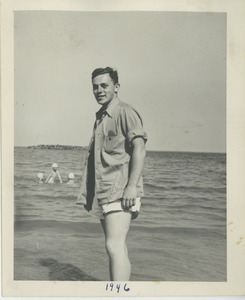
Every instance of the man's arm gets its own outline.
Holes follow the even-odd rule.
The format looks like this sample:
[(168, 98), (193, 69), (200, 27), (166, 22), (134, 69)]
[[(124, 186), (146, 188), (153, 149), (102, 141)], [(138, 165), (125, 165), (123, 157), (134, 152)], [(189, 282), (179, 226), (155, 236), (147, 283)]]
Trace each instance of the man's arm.
[(59, 171), (57, 169), (57, 173), (59, 178), (60, 183), (64, 183), (63, 182), (60, 175)]
[(136, 187), (141, 175), (143, 171), (144, 161), (146, 153), (145, 146), (145, 142), (143, 138), (139, 137), (137, 137), (132, 141), (132, 145), (133, 149), (131, 159), (131, 169), (130, 171), (128, 183), (124, 191), (122, 206), (127, 209), (135, 205), (135, 200), (137, 196), (137, 191)]
[(45, 182), (46, 184), (49, 180), (52, 174), (52, 172), (51, 172), (47, 179), (46, 178)]

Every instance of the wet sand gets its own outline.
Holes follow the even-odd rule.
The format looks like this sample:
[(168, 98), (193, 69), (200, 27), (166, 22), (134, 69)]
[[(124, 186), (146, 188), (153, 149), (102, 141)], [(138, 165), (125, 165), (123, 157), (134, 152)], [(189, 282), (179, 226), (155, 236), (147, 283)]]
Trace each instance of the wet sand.
[[(34, 220), (36, 221), (19, 221), (15, 222), (14, 280), (87, 281), (109, 281), (108, 258), (104, 246), (104, 236), (100, 223)], [(218, 231), (203, 229), (169, 228), (142, 229), (141, 227), (132, 225), (128, 237), (128, 247), (132, 268), (131, 281), (226, 281), (225, 243), (226, 245), (225, 235)], [(152, 245), (152, 237), (162, 235), (162, 240), (156, 239)], [(223, 234), (222, 243), (220, 239)]]
[[(18, 222), (15, 227), (14, 264), (14, 280), (67, 280), (71, 281), (76, 280), (86, 281), (101, 280), (109, 280), (108, 275), (107, 256), (104, 249), (104, 238), (100, 224), (85, 224), (87, 223), (76, 224), (75, 231), (72, 231), (72, 226), (65, 230), (65, 222), (62, 227), (60, 223), (52, 222), (52, 228), (35, 228), (35, 223), (30, 221)], [(101, 240), (101, 247), (98, 247), (98, 240)], [(92, 233), (88, 234), (88, 230), (93, 228)], [(80, 226), (82, 229), (78, 232)]]

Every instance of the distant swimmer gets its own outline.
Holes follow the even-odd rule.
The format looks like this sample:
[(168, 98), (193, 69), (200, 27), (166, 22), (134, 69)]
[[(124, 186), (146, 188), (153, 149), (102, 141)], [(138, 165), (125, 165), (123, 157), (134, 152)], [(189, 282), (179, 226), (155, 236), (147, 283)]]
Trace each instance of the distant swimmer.
[(43, 184), (44, 182), (44, 174), (42, 173), (38, 173), (37, 176), (39, 180), (38, 182), (39, 184)]
[(67, 183), (68, 184), (74, 184), (74, 176), (75, 178), (74, 173), (69, 173), (68, 175), (68, 179), (69, 179)]
[(58, 166), (55, 162), (52, 166), (52, 170), (53, 169), (49, 176), (48, 177), (45, 182), (51, 184), (52, 184), (56, 181), (55, 180), (57, 177), (57, 175), (61, 184), (62, 182), (62, 180), (60, 174), (58, 170)]

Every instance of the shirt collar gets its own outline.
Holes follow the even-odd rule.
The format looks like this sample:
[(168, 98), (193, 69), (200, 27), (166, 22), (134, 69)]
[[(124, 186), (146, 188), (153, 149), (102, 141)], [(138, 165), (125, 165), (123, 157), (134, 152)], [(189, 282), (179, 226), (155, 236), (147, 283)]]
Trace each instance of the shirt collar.
[(105, 111), (103, 107), (101, 107), (101, 108), (96, 114), (96, 119), (100, 119), (102, 117), (103, 113), (105, 113), (109, 115), (111, 118), (112, 116), (112, 114), (114, 110), (118, 104), (119, 102), (119, 98), (116, 96), (109, 104), (107, 108), (106, 109)]

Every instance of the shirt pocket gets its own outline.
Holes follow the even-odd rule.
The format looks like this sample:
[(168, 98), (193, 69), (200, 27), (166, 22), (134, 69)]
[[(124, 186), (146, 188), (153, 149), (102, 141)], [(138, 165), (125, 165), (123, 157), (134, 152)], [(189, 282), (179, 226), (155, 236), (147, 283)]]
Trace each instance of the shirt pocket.
[(106, 136), (105, 139), (104, 148), (107, 153), (118, 152), (120, 150), (122, 142), (121, 141), (120, 136), (116, 135), (114, 136)]

